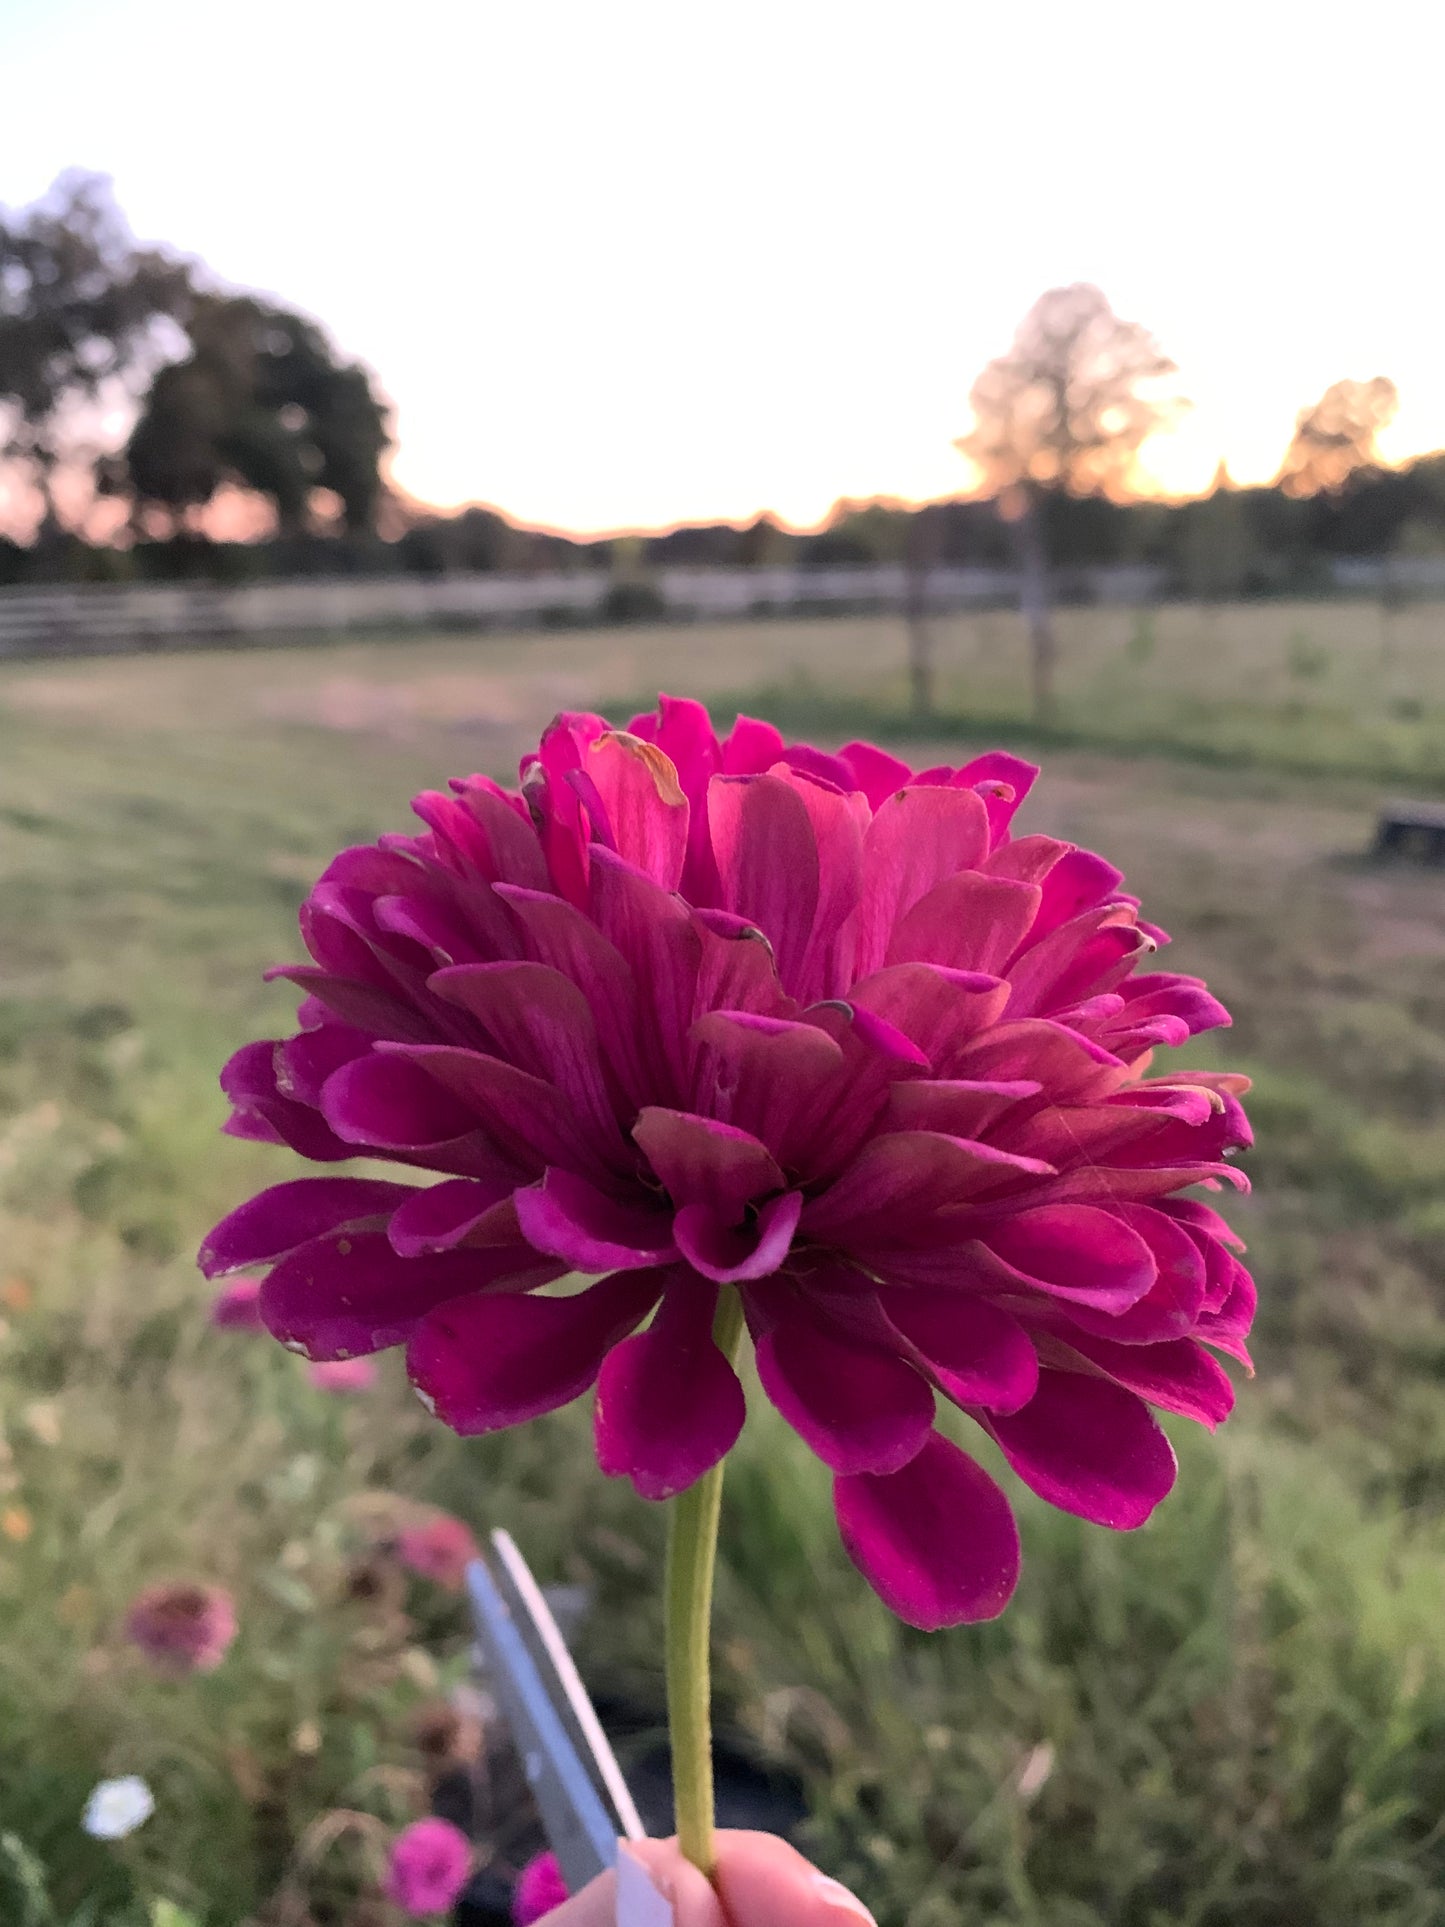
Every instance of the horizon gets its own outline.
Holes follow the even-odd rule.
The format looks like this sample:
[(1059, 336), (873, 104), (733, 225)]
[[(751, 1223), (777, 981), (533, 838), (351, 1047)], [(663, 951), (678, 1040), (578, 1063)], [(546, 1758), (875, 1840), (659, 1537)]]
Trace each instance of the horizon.
[[(491, 15), (432, 0), (399, 29), (338, 35), (329, 9), (261, 0), (245, 39), (169, 0), (118, 10), (100, 0), (10, 0), (0, 31), (10, 102), (0, 136), (0, 199), (32, 202), (68, 164), (106, 172), (137, 235), (201, 259), (220, 279), (299, 307), (372, 371), (395, 412), (390, 474), (399, 491), (439, 513), (495, 504), (517, 525), (590, 539), (773, 517), (794, 530), (820, 527), (840, 501), (953, 499), (970, 493), (968, 468), (951, 444), (969, 425), (968, 388), (1044, 287), (1092, 279), (1175, 360), (1191, 411), (1142, 450), (1142, 495), (1182, 499), (1205, 492), (1221, 459), (1241, 487), (1273, 479), (1298, 414), (1337, 379), (1389, 375), (1401, 406), (1380, 447), (1392, 465), (1445, 446), (1445, 407), (1424, 202), (1436, 32), (1398, 0), (1371, 13), (1371, 46), (1382, 83), (1350, 105), (1346, 159), (1296, 119), (1298, 101), (1328, 103), (1358, 51), (1347, 26), (1287, 4), (1265, 13), (1238, 0), (1159, 18), (1132, 0), (1085, 19), (1061, 4), (1043, 9), (1052, 60), (1042, 71), (1018, 22), (910, 0), (886, 27), (804, 1), (780, 14), (753, 0), (717, 25), (651, 0), (628, 0), (604, 22), (581, 6)], [(289, 105), (280, 140), (245, 145), (257, 99)]]

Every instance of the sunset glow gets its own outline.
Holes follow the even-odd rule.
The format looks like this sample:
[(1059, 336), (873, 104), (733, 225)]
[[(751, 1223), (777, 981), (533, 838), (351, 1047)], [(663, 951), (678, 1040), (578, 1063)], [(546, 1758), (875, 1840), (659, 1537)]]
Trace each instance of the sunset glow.
[(659, 0), (521, 7), (443, 3), (345, 13), (311, 0), (257, 0), (242, 16), (156, 0), (144, 10), (93, 0), (0, 0), (0, 199), (31, 200), (68, 164), (108, 171), (137, 232), (202, 258), (227, 282), (266, 290), (319, 316), (345, 351), (370, 363), (396, 407), (395, 481), (412, 497), (446, 505), (480, 498), (527, 522), (586, 531), (776, 514), (815, 524), (838, 497), (957, 495), (969, 479), (951, 441), (967, 427), (969, 383), (1046, 285), (1092, 279), (1176, 359), (1192, 411), (1145, 450), (1152, 486), (1171, 494), (1204, 489), (1222, 457), (1238, 482), (1274, 474), (1297, 412), (1339, 377), (1393, 376), (1402, 406), (1383, 446), (1393, 459), (1445, 444), (1445, 378), (1440, 367), (1437, 244), (1408, 185), (1432, 177), (1441, 29), (1430, 10), (1386, 0), (1368, 15), (1279, 3), (995, 9), (905, 0), (889, 8), (743, 0), (722, 13)]

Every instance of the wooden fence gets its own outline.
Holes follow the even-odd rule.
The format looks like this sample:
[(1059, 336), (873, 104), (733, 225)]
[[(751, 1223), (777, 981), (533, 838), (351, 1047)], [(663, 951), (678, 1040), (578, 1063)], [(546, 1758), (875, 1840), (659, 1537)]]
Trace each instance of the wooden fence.
[[(395, 577), (268, 582), (242, 586), (99, 586), (0, 590), (0, 658), (184, 648), (273, 636), (318, 635), (418, 627), (513, 627), (565, 621), (596, 622), (606, 620), (619, 584), (600, 571), (525, 575), (479, 574), (435, 578)], [(902, 610), (908, 603), (908, 579), (901, 564), (823, 568), (673, 568), (646, 578), (660, 617), (688, 621), (802, 613)], [(923, 586), (924, 605), (934, 611), (1005, 605), (1017, 599), (1017, 577), (1007, 570), (941, 567), (929, 571)], [(1100, 602), (1145, 602), (1160, 593), (1163, 573), (1150, 569), (1102, 569), (1084, 572), (1074, 590)]]

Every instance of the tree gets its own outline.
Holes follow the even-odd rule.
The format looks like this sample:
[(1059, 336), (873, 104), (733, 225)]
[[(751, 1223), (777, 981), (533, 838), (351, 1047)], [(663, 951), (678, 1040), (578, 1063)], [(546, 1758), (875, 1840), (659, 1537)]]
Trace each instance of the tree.
[(1021, 324), (1009, 352), (986, 365), (969, 394), (975, 425), (954, 444), (979, 469), (982, 491), (995, 495), (1011, 531), (1022, 572), (1021, 604), (1030, 635), (1035, 716), (1042, 719), (1052, 710), (1056, 645), (1049, 614), (1047, 542), (1042, 509), (1049, 496), (1121, 497), (1134, 483), (1141, 444), (1184, 406), (1165, 389), (1176, 369), (1143, 326), (1118, 317), (1099, 288), (1081, 283), (1044, 292)]
[(41, 201), (20, 211), (0, 210), (0, 455), (26, 470), (43, 503), (42, 538), (57, 533), (62, 526), (55, 493), (56, 475), (85, 448), (87, 423), (117, 385), (131, 394), (167, 352), (162, 322), (184, 316), (192, 296), (188, 265), (157, 251), (140, 249), (113, 200), (108, 179), (75, 171), (61, 177)]
[(1341, 380), (1332, 385), (1315, 405), (1300, 412), (1276, 484), (1288, 495), (1302, 497), (1339, 492), (1359, 471), (1380, 469), (1384, 465), (1377, 446), (1378, 433), (1393, 420), (1398, 408), (1398, 392), (1392, 380), (1378, 376), (1368, 381)]
[(385, 410), (364, 367), (339, 360), (317, 324), (287, 309), (251, 296), (206, 295), (196, 301), (189, 325), (191, 355), (159, 370), (110, 486), (132, 496), (138, 519), (148, 507), (160, 507), (178, 528), (228, 482), (269, 497), (283, 534), (303, 533), (314, 523), (319, 489), (335, 494), (348, 530), (372, 528), (383, 489), (379, 463), (390, 440)]

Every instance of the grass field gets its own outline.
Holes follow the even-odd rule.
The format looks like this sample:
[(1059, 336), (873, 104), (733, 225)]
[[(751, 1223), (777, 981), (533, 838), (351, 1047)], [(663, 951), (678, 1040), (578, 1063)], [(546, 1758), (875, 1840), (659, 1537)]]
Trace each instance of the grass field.
[[(515, 1532), (542, 1575), (595, 1589), (580, 1654), (593, 1687), (660, 1711), (656, 1593), (663, 1520), (592, 1467), (581, 1413), (466, 1446), (429, 1424), (386, 1357), (378, 1389), (349, 1402), (319, 1393), (279, 1347), (209, 1330), (191, 1256), (200, 1233), (228, 1204), (292, 1168), (287, 1154), (222, 1138), (215, 1070), (237, 1043), (287, 1023), (291, 1000), (259, 972), (296, 951), (295, 905), (334, 848), (403, 824), (411, 791), (472, 767), (504, 772), (553, 709), (673, 687), (737, 701), (837, 736), (901, 712), (903, 643), (893, 624), (856, 621), (418, 641), (9, 668), (0, 673), (0, 1811), (0, 1920), (36, 1927), (167, 1927), (166, 1901), (206, 1927), (355, 1922), (382, 1831), (422, 1810), (426, 1774), (414, 1723), (461, 1672), (464, 1638), (454, 1599), (368, 1563), (367, 1548), (399, 1506), (427, 1501)], [(1017, 1602), (998, 1624), (926, 1638), (890, 1621), (837, 1549), (822, 1469), (759, 1409), (728, 1477), (719, 1604), (719, 1688), (727, 1730), (805, 1784), (810, 1852), (869, 1899), (883, 1927), (1438, 1926), (1445, 1921), (1445, 1388), (1445, 885), (1438, 874), (1363, 862), (1382, 785), (1445, 786), (1445, 666), (1436, 613), (1341, 608), (1066, 617), (1062, 710), (1029, 823), (1106, 850), (1175, 938), (1174, 966), (1206, 975), (1238, 1017), (1215, 1056), (1257, 1076), (1255, 1197), (1237, 1210), (1263, 1288), (1258, 1373), (1217, 1442), (1173, 1426), (1183, 1465), (1178, 1493), (1143, 1533), (1117, 1538), (1020, 1499), (1027, 1565)], [(219, 1672), (183, 1685), (150, 1678), (117, 1634), (135, 1588), (167, 1573), (219, 1580), (238, 1595), (242, 1634)], [(1002, 617), (939, 631), (947, 734), (920, 757), (1024, 735), (1017, 643)], [(133, 1771), (153, 1785), (157, 1815), (119, 1846), (87, 1841), (77, 1818), (95, 1780)]]

